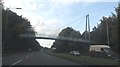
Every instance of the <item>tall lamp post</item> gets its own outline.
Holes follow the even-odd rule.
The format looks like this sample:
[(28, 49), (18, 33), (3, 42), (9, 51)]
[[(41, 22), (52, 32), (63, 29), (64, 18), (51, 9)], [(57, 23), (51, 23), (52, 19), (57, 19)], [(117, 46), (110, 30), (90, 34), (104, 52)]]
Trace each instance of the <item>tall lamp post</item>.
[(109, 47), (110, 42), (109, 39), (109, 35), (108, 26), (108, 22), (106, 22), (107, 34), (107, 42)]
[[(6, 35), (8, 32), (6, 31), (8, 31), (7, 27), (8, 27), (7, 23), (8, 25), (8, 11), (11, 9), (23, 9), (21, 8), (7, 8), (6, 11), (6, 15), (5, 28), (5, 33)], [(4, 52), (5, 47), (5, 43), (7, 37), (5, 34), (5, 36), (5, 41), (3, 42), (4, 44), (1, 46), (4, 48), (2, 48)]]
[(8, 10), (13, 9), (23, 9), (21, 8), (7, 8), (6, 11), (6, 22), (5, 27), (7, 31), (7, 27), (8, 15)]

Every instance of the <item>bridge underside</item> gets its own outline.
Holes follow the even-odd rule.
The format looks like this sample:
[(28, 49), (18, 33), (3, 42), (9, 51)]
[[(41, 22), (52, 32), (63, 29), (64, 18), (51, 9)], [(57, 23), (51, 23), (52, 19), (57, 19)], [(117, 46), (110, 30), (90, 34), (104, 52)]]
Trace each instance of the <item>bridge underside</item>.
[(44, 39), (53, 40), (57, 40), (70, 42), (75, 43), (84, 43), (89, 44), (89, 41), (85, 41), (77, 40), (67, 39), (61, 38), (63, 39), (59, 38), (55, 38), (43, 37), (28, 37), (26, 38), (38, 39)]

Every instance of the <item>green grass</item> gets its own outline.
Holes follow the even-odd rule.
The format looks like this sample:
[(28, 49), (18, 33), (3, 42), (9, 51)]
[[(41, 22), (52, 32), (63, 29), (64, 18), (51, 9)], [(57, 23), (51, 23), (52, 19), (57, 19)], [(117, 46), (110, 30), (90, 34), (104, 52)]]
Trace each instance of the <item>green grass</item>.
[(118, 61), (116, 60), (110, 59), (100, 58), (87, 56), (76, 56), (68, 54), (58, 53), (54, 53), (53, 55), (61, 58), (69, 60), (74, 61), (81, 64), (86, 65), (118, 65)]

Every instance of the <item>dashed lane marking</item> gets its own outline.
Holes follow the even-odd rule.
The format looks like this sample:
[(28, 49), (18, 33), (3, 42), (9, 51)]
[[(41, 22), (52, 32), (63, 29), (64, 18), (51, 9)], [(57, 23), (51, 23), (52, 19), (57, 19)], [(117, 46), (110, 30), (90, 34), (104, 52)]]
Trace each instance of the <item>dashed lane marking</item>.
[[(13, 65), (15, 65), (21, 62), (22, 61), (24, 60), (22, 59), (12, 64)], [(26, 56), (25, 58), (28, 58), (34, 54), (30, 54), (30, 56)]]
[(29, 58), (31, 56), (28, 56), (24, 58)]
[(30, 54), (30, 56), (26, 56), (25, 58), (28, 58), (32, 56), (34, 54)]
[(12, 64), (13, 65), (15, 65), (21, 62), (22, 60), (22, 59)]

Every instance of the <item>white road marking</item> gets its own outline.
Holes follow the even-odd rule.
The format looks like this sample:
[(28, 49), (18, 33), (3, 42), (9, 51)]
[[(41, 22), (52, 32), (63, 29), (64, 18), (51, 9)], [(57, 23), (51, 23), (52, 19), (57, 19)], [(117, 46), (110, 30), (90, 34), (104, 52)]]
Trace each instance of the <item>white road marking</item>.
[(33, 55), (32, 53), (31, 56)]
[(29, 58), (31, 56), (27, 56), (24, 58)]
[(28, 56), (24, 58), (29, 58), (29, 56)]
[(16, 65), (16, 64), (21, 62), (22, 60), (22, 59), (18, 61), (12, 64), (12, 65)]
[[(22, 59), (10, 65), (15, 65), (21, 62), (22, 61), (24, 60)], [(34, 54), (30, 54), (30, 56), (26, 56), (25, 58), (28, 58)]]
[(28, 58), (32, 56), (34, 54), (29, 54), (31, 55), (24, 57), (27, 58)]

